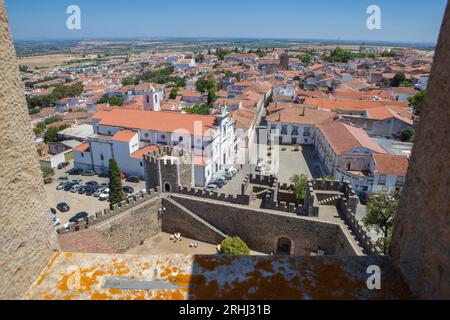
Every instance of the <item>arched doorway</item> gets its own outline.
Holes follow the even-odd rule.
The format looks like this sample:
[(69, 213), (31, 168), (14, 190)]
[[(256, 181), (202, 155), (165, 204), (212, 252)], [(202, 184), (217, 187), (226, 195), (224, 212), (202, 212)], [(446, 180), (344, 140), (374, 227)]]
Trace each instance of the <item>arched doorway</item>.
[(277, 247), (276, 254), (279, 255), (291, 255), (292, 246), (292, 242), (289, 238), (283, 237), (282, 237), (278, 239), (277, 243)]
[(165, 186), (165, 192), (170, 193), (171, 191), (171, 187), (169, 183), (166, 183)]

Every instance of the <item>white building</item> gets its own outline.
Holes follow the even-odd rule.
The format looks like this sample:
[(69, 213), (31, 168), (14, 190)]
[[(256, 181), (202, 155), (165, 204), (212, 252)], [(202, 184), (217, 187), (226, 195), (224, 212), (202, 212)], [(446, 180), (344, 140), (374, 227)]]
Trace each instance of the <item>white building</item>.
[[(228, 114), (223, 114), (218, 116), (185, 114), (174, 112), (167, 112), (113, 109), (113, 111), (96, 113), (93, 118), (94, 135), (88, 138), (87, 143), (73, 150), (75, 163), (75, 167), (85, 170), (93, 170), (98, 173), (107, 173), (109, 168), (109, 159), (115, 158), (124, 174), (144, 177), (143, 155), (153, 150), (159, 146), (169, 146), (183, 148), (192, 152), (195, 169), (195, 186), (203, 186), (208, 183), (212, 176), (226, 165), (234, 162), (234, 122)], [(156, 95), (149, 95), (154, 99)]]

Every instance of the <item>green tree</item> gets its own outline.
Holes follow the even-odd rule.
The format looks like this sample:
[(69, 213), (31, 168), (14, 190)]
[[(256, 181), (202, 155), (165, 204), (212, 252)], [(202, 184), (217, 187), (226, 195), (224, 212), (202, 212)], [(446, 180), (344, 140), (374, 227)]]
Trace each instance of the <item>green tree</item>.
[(44, 179), (50, 177), (54, 176), (55, 172), (53, 168), (49, 167), (41, 167), (41, 171)]
[(205, 59), (205, 58), (204, 54), (201, 54), (197, 55), (197, 56), (195, 60), (197, 61), (195, 62), (198, 62), (203, 63)]
[(57, 142), (57, 140), (58, 128), (54, 127), (50, 127), (46, 132), (44, 136), (44, 139), (45, 143), (56, 142)]
[(131, 77), (126, 77), (122, 79), (122, 86), (126, 86), (135, 84), (136, 80), (135, 78)]
[(398, 72), (394, 77), (391, 82), (391, 86), (394, 87), (398, 87), (404, 82), (407, 80), (405, 74), (402, 72)]
[(183, 109), (183, 111), (189, 114), (202, 114), (206, 115), (209, 114), (210, 108), (211, 107), (205, 104), (200, 104), (202, 105), (196, 105), (192, 107), (188, 107)]
[(213, 105), (213, 103), (217, 100), (216, 96), (216, 92), (215, 89), (210, 89), (212, 90), (209, 90), (207, 99), (207, 103), (209, 106)]
[(376, 245), (379, 250), (385, 254), (387, 253), (394, 224), (394, 218), (397, 213), (399, 204), (399, 193), (392, 193), (390, 194), (375, 194), (371, 196), (366, 209), (367, 214), (362, 221), (366, 227), (376, 232), (380, 235), (380, 239), (377, 241)]
[(305, 55), (300, 58), (304, 65), (305, 63), (306, 65), (310, 63), (311, 61), (311, 55), (309, 54), (307, 54)]
[(408, 98), (409, 104), (413, 107), (415, 115), (416, 115), (420, 116), (422, 108), (423, 108), (425, 102), (426, 92), (427, 91), (420, 91), (415, 95)]
[(409, 126), (402, 130), (400, 135), (401, 141), (406, 142), (410, 142), (414, 136), (415, 134), (415, 129)]
[(123, 190), (121, 175), (121, 171), (115, 159), (110, 159), (109, 164), (109, 180), (110, 178), (109, 187), (110, 191), (109, 196), (109, 202), (111, 206), (119, 203), (125, 199), (125, 196)]
[(175, 87), (171, 89), (170, 93), (169, 98), (174, 100), (174, 98), (175, 100), (177, 96), (179, 91), (177, 87)]
[(296, 175), (291, 178), (290, 181), (294, 186), (294, 192), (296, 200), (300, 203), (303, 204), (306, 196), (306, 190), (308, 182), (308, 176), (304, 174), (300, 175)]
[(241, 238), (237, 236), (233, 237), (228, 237), (222, 241), (221, 246), (221, 253), (225, 254), (226, 255), (248, 255), (250, 254), (250, 250), (245, 242), (241, 240)]
[(111, 97), (109, 102), (111, 106), (123, 106), (124, 102), (123, 98), (122, 97), (114, 96), (112, 97)]

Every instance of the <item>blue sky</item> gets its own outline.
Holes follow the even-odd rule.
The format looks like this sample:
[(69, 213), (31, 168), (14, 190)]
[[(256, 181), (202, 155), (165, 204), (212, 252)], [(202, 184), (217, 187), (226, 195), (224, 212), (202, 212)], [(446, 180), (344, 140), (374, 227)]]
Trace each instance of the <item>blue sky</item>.
[[(86, 38), (163, 37), (231, 37), (318, 39), (396, 41), (436, 42), (447, 0), (312, 0), (156, 0), (5, 0), (12, 32), (15, 39)], [(82, 15), (82, 29), (69, 31), (66, 27), (66, 8), (72, 4), (80, 5)], [(366, 10), (370, 4), (380, 5), (382, 12), (382, 30), (368, 30), (366, 26), (367, 15)]]

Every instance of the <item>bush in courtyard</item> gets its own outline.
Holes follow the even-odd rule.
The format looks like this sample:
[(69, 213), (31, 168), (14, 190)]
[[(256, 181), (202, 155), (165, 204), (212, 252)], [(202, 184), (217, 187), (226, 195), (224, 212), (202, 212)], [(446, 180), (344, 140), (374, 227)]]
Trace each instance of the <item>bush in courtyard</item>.
[(290, 181), (293, 185), (294, 192), (296, 200), (301, 204), (303, 204), (306, 196), (306, 191), (308, 183), (308, 176), (304, 174), (300, 175), (296, 175), (291, 178)]
[(240, 237), (235, 236), (237, 237), (229, 237), (223, 240), (221, 244), (221, 253), (228, 255), (248, 255), (250, 254), (250, 250), (245, 242), (240, 239)]

